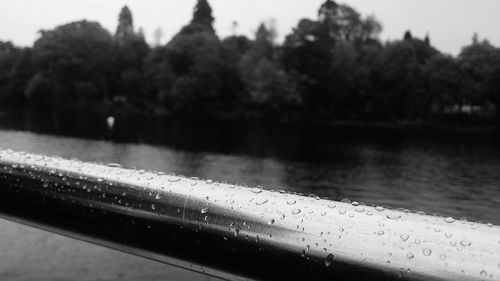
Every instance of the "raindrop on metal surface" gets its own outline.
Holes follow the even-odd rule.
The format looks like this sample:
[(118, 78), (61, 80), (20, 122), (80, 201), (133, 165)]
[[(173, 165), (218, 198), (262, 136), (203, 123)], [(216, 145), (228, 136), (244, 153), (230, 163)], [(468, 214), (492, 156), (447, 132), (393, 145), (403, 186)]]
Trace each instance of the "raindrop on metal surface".
[(428, 248), (424, 248), (423, 250), (423, 254), (426, 256), (430, 256), (432, 252), (432, 250)]
[(333, 254), (328, 254), (324, 261), (325, 266), (328, 267), (333, 263), (333, 262), (334, 257)]
[(448, 217), (444, 218), (444, 221), (447, 223), (451, 223), (455, 222), (455, 219), (451, 217)]
[(269, 201), (266, 199), (260, 199), (256, 201), (255, 204), (258, 205), (263, 205), (267, 203)]
[(466, 240), (462, 240), (461, 242), (460, 240), (460, 244), (465, 247), (470, 246), (472, 243), (470, 241)]
[(390, 213), (386, 215), (387, 218), (393, 220), (395, 220), (401, 218), (401, 215), (397, 213)]
[(256, 188), (251, 188), (250, 191), (257, 194), (262, 192), (262, 189), (258, 187), (254, 187)]
[(361, 206), (359, 206), (355, 208), (355, 211), (361, 213), (365, 211), (365, 209)]

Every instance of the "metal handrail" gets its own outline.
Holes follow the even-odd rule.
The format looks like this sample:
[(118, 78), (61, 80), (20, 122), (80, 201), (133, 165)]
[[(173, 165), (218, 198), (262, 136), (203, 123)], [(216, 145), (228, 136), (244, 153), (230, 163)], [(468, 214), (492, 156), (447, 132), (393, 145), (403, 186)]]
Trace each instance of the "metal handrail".
[(336, 202), (308, 196), (221, 183), (139, 170), (125, 169), (116, 164), (103, 165), (5, 150), (0, 150), (0, 213), (2, 217), (54, 232), (113, 248), (173, 265), (229, 280), (500, 280), (500, 227), (471, 222), (365, 205), (356, 203)]

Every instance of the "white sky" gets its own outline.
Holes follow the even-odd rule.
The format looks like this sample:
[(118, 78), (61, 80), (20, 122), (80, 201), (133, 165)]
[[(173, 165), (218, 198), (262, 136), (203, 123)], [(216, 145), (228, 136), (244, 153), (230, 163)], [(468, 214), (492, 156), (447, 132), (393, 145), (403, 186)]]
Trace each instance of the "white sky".
[[(153, 42), (153, 31), (161, 26), (164, 32), (163, 41), (167, 41), (184, 25), (190, 21), (195, 0), (0, 0), (0, 40), (10, 40), (19, 45), (30, 46), (38, 36), (37, 31), (41, 29), (50, 29), (60, 24), (82, 19), (94, 20), (99, 22), (110, 31), (114, 33), (120, 8), (126, 3), (132, 11), (136, 29), (142, 26), (149, 42)], [(410, 29), (415, 36), (422, 37), (429, 33), (433, 45), (442, 51), (456, 55), (462, 46), (470, 43), (473, 32), (478, 32), (480, 38), (488, 38), (495, 46), (500, 46), (500, 0), (338, 0), (352, 6), (364, 15), (375, 14), (385, 27), (381, 37), (384, 40), (397, 39), (402, 37), (405, 30)], [(210, 0), (216, 20), (215, 27), (221, 37), (232, 34), (232, 22), (236, 20), (239, 24), (238, 33), (252, 35), (260, 21), (275, 19), (281, 40), (302, 17), (316, 18), (318, 8), (325, 0)]]

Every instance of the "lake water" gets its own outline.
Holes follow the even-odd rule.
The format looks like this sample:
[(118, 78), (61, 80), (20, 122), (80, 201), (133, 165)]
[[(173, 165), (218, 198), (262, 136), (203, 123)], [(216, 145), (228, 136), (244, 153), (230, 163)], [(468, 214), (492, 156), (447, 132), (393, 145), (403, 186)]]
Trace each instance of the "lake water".
[[(169, 172), (208, 179), (307, 193), (311, 193), (337, 200), (345, 198), (361, 202), (422, 211), (500, 224), (500, 148), (484, 134), (463, 136), (449, 133), (431, 139), (400, 130), (341, 127), (281, 126), (246, 123), (212, 123), (163, 120), (148, 123), (144, 120), (118, 118), (114, 132), (106, 130), (103, 117), (88, 118), (84, 121), (71, 121), (50, 117), (48, 121), (22, 115), (26, 118), (12, 123), (11, 117), (0, 117), (0, 147), (90, 161), (120, 163), (129, 167)], [(59, 280), (207, 280), (208, 278), (128, 255), (8, 222), (0, 221), (0, 279), (19, 280), (47, 279)]]

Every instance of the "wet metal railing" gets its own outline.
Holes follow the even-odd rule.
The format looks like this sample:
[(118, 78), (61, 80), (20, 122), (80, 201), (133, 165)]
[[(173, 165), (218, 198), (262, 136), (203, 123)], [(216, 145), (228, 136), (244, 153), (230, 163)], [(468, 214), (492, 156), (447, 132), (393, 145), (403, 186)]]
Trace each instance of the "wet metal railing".
[(311, 196), (303, 196), (196, 179), (123, 168), (116, 164), (105, 165), (23, 153), (0, 149), (0, 213), (2, 217), (68, 236), (142, 256), (180, 267), (229, 280), (482, 280), (500, 280), (500, 228), (495, 226), (357, 204), (330, 201)]

